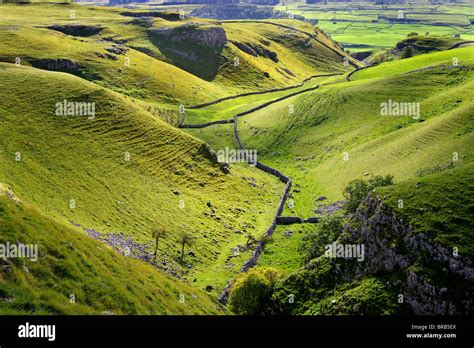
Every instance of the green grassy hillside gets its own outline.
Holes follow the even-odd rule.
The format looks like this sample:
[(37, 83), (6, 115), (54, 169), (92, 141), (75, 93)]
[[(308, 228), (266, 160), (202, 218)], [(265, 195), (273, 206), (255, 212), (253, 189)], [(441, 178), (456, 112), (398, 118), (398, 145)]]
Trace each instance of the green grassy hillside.
[[(266, 93), (243, 96), (223, 101), (215, 104), (200, 108), (187, 110), (185, 124), (200, 124), (213, 121), (222, 120), (231, 120), (235, 114), (241, 113), (268, 102), (274, 101), (294, 93), (302, 92), (308, 89), (316, 87), (323, 83), (327, 83), (335, 79), (339, 79), (343, 80), (343, 74), (332, 76), (325, 76), (322, 74), (321, 76), (317, 75), (301, 85), (297, 85), (293, 88), (280, 91), (274, 91)], [(211, 132), (214, 133), (214, 128)]]
[[(166, 229), (170, 235), (161, 242), (160, 267), (171, 273), (209, 283), (201, 285), (224, 285), (229, 275), (241, 266), (237, 262), (231, 267), (224, 262), (233, 247), (246, 241), (246, 234), (262, 235), (269, 224), (276, 208), (282, 186), (276, 179), (246, 165), (231, 165), (230, 174), (224, 174), (204, 143), (175, 129), (138, 107), (129, 99), (67, 74), (47, 72), (31, 68), (2, 64), (0, 70), (0, 86), (10, 92), (1, 104), (0, 181), (13, 189), (16, 195), (36, 209), (64, 224), (78, 223), (85, 228), (91, 228), (103, 234), (124, 232), (126, 237), (138, 243), (149, 243), (148, 252), (153, 252), (151, 230), (155, 228)], [(65, 100), (96, 102), (96, 118), (88, 121), (87, 116), (59, 116), (55, 114), (55, 103)], [(180, 261), (178, 237), (185, 230), (194, 236), (195, 242), (191, 248), (192, 254)], [(215, 271), (212, 278), (204, 280), (198, 276), (209, 269)], [(28, 95), (35, 95), (35, 103), (31, 103)], [(21, 155), (21, 161), (16, 161), (16, 153)], [(239, 256), (244, 260), (249, 251)], [(76, 208), (69, 207), (72, 199)]]
[[(281, 170), (293, 179), (294, 186), (299, 192), (294, 192), (295, 208), (287, 212), (311, 216), (315, 208), (314, 200), (320, 195), (328, 196), (332, 201), (342, 198), (342, 190), (349, 181), (368, 174), (393, 174), (398, 181), (414, 176), (418, 170), (450, 161), (453, 152), (458, 152), (463, 161), (470, 161), (472, 154), (472, 104), (470, 96), (472, 88), (472, 75), (471, 70), (440, 68), (387, 78), (323, 86), (313, 92), (279, 102), (242, 118), (239, 128), (244, 142), (248, 148), (257, 148), (263, 161)], [(389, 100), (420, 103), (421, 114), (419, 121), (410, 116), (382, 116), (380, 104)], [(294, 114), (289, 113), (290, 104), (294, 106)], [(349, 157), (344, 160), (345, 152)], [(460, 49), (462, 55), (465, 49)]]
[[(202, 289), (207, 288), (215, 298), (252, 253), (252, 245), (245, 246), (250, 235), (260, 239), (273, 217), (283, 186), (277, 179), (245, 164), (232, 164), (227, 175), (215, 160), (215, 153), (205, 143), (164, 123), (176, 124), (179, 104), (192, 105), (244, 92), (286, 87), (298, 84), (312, 75), (348, 71), (343, 63), (344, 53), (323, 35), (315, 39), (310, 36), (319, 34), (313, 27), (290, 28), (296, 21), (281, 22), (285, 27), (268, 23), (224, 23), (192, 18), (180, 20), (176, 14), (142, 14), (113, 8), (50, 4), (1, 5), (0, 61), (0, 81), (2, 89), (10, 91), (1, 102), (0, 182), (12, 188), (16, 195), (37, 213), (108, 243), (118, 238), (121, 242), (113, 246), (120, 254), (126, 252), (123, 245), (132, 245), (131, 255), (149, 261), (155, 246), (151, 231), (159, 228), (169, 233), (161, 242), (156, 267)], [(56, 104), (65, 101), (95, 103), (96, 115), (90, 119), (85, 116), (64, 116), (55, 114)], [(182, 256), (179, 238), (186, 231), (193, 237)], [(223, 43), (222, 38), (216, 38), (225, 29), (226, 44), (210, 50), (211, 41)], [(199, 45), (182, 49), (186, 42), (197, 38)], [(144, 314), (143, 308), (135, 307), (134, 311)], [(205, 60), (196, 65), (195, 57)], [(217, 58), (212, 65), (209, 54)], [(235, 247), (242, 250), (235, 255)]]
[[(315, 199), (325, 195), (332, 201), (341, 199), (343, 187), (351, 180), (369, 174), (393, 174), (398, 182), (417, 175), (418, 171), (449, 162), (456, 151), (464, 162), (469, 162), (472, 155), (472, 103), (470, 98), (472, 87), (472, 72), (469, 68), (473, 48), (462, 48), (449, 51), (424, 55), (365, 69), (353, 75), (354, 82), (335, 83), (331, 79), (315, 81), (322, 83), (319, 89), (280, 101), (239, 119), (239, 130), (246, 148), (258, 150), (261, 161), (278, 169), (293, 179), (294, 190), (292, 195), (296, 206), (285, 213), (292, 215), (313, 216), (316, 207)], [(235, 146), (232, 125), (217, 125), (209, 128), (188, 131), (216, 147)], [(414, 119), (410, 116), (381, 116), (381, 103), (390, 101), (420, 103), (420, 119)], [(235, 110), (220, 103), (197, 111), (205, 115), (207, 110), (213, 110), (208, 114), (229, 115)], [(443, 62), (454, 56), (459, 57), (460, 66), (456, 67), (444, 66)], [(344, 160), (345, 153), (349, 155), (348, 160)], [(255, 104), (249, 103), (246, 110)], [(294, 113), (289, 113), (292, 106)], [(420, 71), (412, 71), (413, 67)]]
[[(321, 34), (325, 45), (298, 31), (269, 24), (241, 23), (237, 24), (227, 23), (221, 26), (216, 22), (195, 18), (179, 19), (178, 15), (169, 17), (153, 14), (151, 18), (133, 17), (133, 12), (126, 12), (120, 9), (74, 5), (36, 4), (21, 5), (5, 4), (0, 7), (3, 29), (0, 33), (0, 61), (14, 62), (18, 56), (24, 65), (38, 65), (37, 61), (43, 59), (69, 59), (78, 65), (73, 73), (111, 89), (146, 101), (154, 105), (161, 104), (176, 111), (180, 104), (192, 105), (238, 93), (293, 85), (314, 74), (327, 72), (344, 71), (343, 60), (345, 53), (339, 49), (334, 48), (338, 53), (326, 48), (335, 46)], [(209, 26), (225, 30), (228, 42), (219, 49), (197, 44), (191, 47), (187, 37), (201, 36), (203, 43), (213, 39), (213, 34), (205, 30)], [(168, 40), (153, 33), (155, 29), (174, 29), (182, 33)], [(97, 32), (87, 36), (74, 26), (97, 29)], [(236, 46), (244, 44), (252, 49), (252, 54), (246, 52)], [(277, 59), (271, 60), (266, 53), (275, 55)]]
[[(473, 163), (463, 164), (458, 161), (449, 167), (457, 167), (446, 171), (443, 167), (434, 169), (434, 173), (417, 179), (402, 182), (392, 187), (376, 189), (383, 198), (384, 203), (404, 219), (413, 224), (418, 233), (426, 234), (433, 240), (441, 245), (450, 248), (456, 247), (460, 254), (474, 256), (474, 224), (472, 218), (472, 213), (474, 208)], [(399, 206), (399, 200), (403, 200), (403, 206)]]
[(12, 243), (37, 244), (39, 257), (36, 262), (26, 259), (1, 260), (0, 283), (0, 313), (5, 314), (153, 314), (220, 314), (225, 313), (224, 309), (200, 291), (157, 270), (153, 266), (131, 258), (124, 257), (103, 244), (92, 239), (79, 229), (60, 223), (46, 216), (24, 203), (18, 203), (6, 196), (4, 191), (0, 196), (0, 240), (2, 244), (8, 242)]
[(380, 51), (363, 60), (369, 65), (373, 65), (388, 61), (408, 58), (419, 55), (453, 49), (465, 45), (471, 45), (468, 41), (449, 36), (437, 36), (415, 35), (411, 34), (411, 35), (397, 43), (394, 48)]
[[(244, 163), (232, 163), (227, 167), (217, 162), (216, 151), (237, 148), (234, 124), (221, 124), (199, 129), (179, 127), (213, 121), (233, 119), (235, 114), (253, 111), (237, 119), (240, 138), (247, 149), (258, 151), (258, 161), (290, 176), (292, 187), (282, 215), (306, 218), (322, 214), (317, 208), (344, 199), (343, 190), (350, 181), (374, 175), (393, 174), (396, 185), (378, 190), (386, 206), (408, 221), (433, 242), (448, 247), (458, 246), (461, 253), (472, 254), (470, 184), (473, 151), (474, 107), (472, 92), (474, 85), (474, 47), (460, 48), (387, 62), (348, 74), (364, 65), (349, 57), (340, 45), (308, 22), (286, 19), (258, 21), (217, 21), (188, 17), (180, 19), (178, 13), (132, 11), (118, 8), (50, 4), (0, 5), (0, 86), (3, 91), (0, 107), (0, 242), (39, 243), (41, 258), (37, 263), (19, 259), (1, 261), (0, 313), (226, 314), (214, 301), (251, 255), (273, 220), (285, 185), (276, 177)], [(324, 223), (278, 226), (256, 265), (276, 267), (286, 274), (268, 305), (269, 312), (301, 314), (383, 314), (406, 313), (407, 307), (391, 302), (399, 289), (388, 284), (408, 274), (357, 273), (357, 266), (345, 269), (352, 280), (340, 276), (340, 263), (317, 258), (310, 262), (300, 248), (307, 235), (324, 234)], [(93, 103), (96, 115), (62, 115), (56, 110), (62, 102)], [(383, 115), (382, 105), (393, 102), (417, 104), (420, 114)], [(370, 199), (359, 215), (345, 217), (356, 239), (360, 219), (371, 214)], [(424, 260), (411, 262), (409, 271), (420, 274), (431, 267)], [(167, 232), (160, 241), (156, 263), (152, 258), (155, 242), (152, 231)], [(289, 310), (283, 302), (292, 291), (299, 297), (297, 306)], [(429, 35), (429, 44), (444, 49), (457, 39), (439, 41)], [(402, 211), (395, 207), (401, 198), (406, 204)], [(191, 239), (182, 253), (181, 239)], [(186, 105), (185, 115), (178, 114), (180, 104)], [(76, 294), (76, 304), (69, 303), (69, 294)], [(438, 267), (427, 273), (439, 277)], [(443, 200), (444, 187), (451, 196)]]
[[(210, 96), (221, 97), (219, 90), (209, 83), (170, 64), (134, 49), (130, 49), (123, 54), (114, 54), (116, 60), (107, 58), (105, 48), (114, 46), (114, 42), (126, 42), (130, 45), (144, 51), (153, 53), (153, 46), (148, 39), (145, 28), (129, 23), (133, 18), (121, 16), (119, 9), (100, 9), (86, 6), (70, 5), (43, 5), (9, 6), (5, 5), (0, 7), (0, 12), (8, 30), (2, 30), (1, 34), (0, 55), (3, 61), (13, 62), (16, 57), (20, 57), (25, 66), (39, 59), (68, 59), (76, 62), (81, 66), (80, 73), (83, 77), (109, 88), (137, 98), (174, 104), (176, 109), (181, 102), (192, 103)], [(77, 24), (102, 28), (101, 33), (88, 37), (66, 35), (58, 31), (47, 29), (48, 25), (79, 25)], [(70, 11), (75, 11), (75, 19), (69, 19)], [(130, 59), (130, 66), (125, 66), (125, 58)], [(36, 16), (30, 16), (31, 12), (35, 12)], [(166, 21), (158, 19), (159, 23)]]
[[(474, 49), (471, 47), (467, 47), (457, 49), (429, 54), (422, 55), (400, 61), (398, 60), (384, 63), (370, 69), (366, 69), (359, 71), (352, 75), (351, 80), (358, 80), (393, 76), (410, 72), (415, 70), (443, 65), (453, 66), (453, 62), (459, 66), (472, 66), (474, 60), (473, 55)], [(457, 59), (454, 62), (453, 59)]]

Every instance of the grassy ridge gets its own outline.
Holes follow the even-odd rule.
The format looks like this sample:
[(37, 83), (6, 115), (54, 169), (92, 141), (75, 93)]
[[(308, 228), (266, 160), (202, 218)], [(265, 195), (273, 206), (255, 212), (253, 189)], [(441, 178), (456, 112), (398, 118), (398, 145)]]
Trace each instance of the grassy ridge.
[[(474, 207), (473, 162), (450, 170), (445, 170), (438, 173), (417, 179), (403, 182), (389, 188), (382, 188), (376, 189), (383, 198), (384, 203), (396, 212), (399, 216), (413, 224), (418, 233), (423, 233), (438, 243), (449, 248), (457, 247), (459, 254), (474, 255), (474, 229), (472, 214)], [(403, 206), (399, 206), (399, 199), (403, 200)]]
[(261, 94), (244, 96), (229, 100), (226, 100), (216, 104), (197, 109), (188, 109), (186, 113), (186, 124), (196, 124), (219, 120), (228, 120), (232, 119), (234, 115), (251, 109), (265, 103), (282, 97), (294, 93), (313, 87), (335, 78), (333, 77), (322, 77), (313, 78), (306, 82), (301, 86), (282, 91), (278, 91)]
[(453, 58), (457, 59), (456, 64), (460, 66), (466, 65), (471, 67), (474, 63), (473, 55), (474, 51), (474, 47), (466, 47), (457, 49), (418, 56), (406, 60), (400, 61), (400, 60), (383, 63), (370, 69), (365, 69), (357, 72), (352, 75), (351, 80), (358, 80), (378, 78), (393, 76), (411, 72), (418, 69), (426, 68), (441, 65), (446, 65), (453, 66)]
[[(8, 20), (4, 22), (8, 30), (1, 30), (0, 53), (3, 61), (13, 62), (16, 56), (21, 58), (24, 65), (35, 59), (51, 59), (60, 58), (73, 60), (83, 67), (85, 77), (99, 84), (124, 94), (154, 102), (171, 104), (176, 110), (180, 103), (196, 103), (210, 96), (214, 98), (223, 96), (220, 90), (211, 84), (170, 64), (133, 49), (122, 55), (116, 55), (117, 61), (97, 56), (107, 54), (105, 48), (111, 46), (111, 42), (102, 41), (102, 38), (111, 37), (115, 40), (132, 40), (130, 46), (152, 49), (144, 28), (127, 23), (130, 19), (119, 15), (117, 10), (111, 9), (95, 11), (90, 7), (71, 5), (70, 9), (76, 10), (76, 20), (69, 20), (69, 6), (47, 5), (39, 5), (30, 7), (20, 8), (13, 6), (0, 6), (0, 13)], [(105, 27), (98, 37), (78, 38), (44, 28), (53, 24), (79, 24)], [(33, 21), (28, 10), (39, 14)], [(130, 66), (125, 66), (125, 58), (130, 58)]]

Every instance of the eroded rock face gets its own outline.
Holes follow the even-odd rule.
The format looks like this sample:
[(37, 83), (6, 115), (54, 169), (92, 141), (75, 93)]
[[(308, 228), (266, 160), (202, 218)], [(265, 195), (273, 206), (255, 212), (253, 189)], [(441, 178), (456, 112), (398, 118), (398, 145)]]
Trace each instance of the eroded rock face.
[(208, 81), (212, 81), (218, 72), (222, 55), (227, 39), (224, 29), (220, 26), (199, 25), (194, 23), (190, 23), (176, 27), (151, 29), (147, 31), (150, 40), (159, 50), (164, 59), (176, 66), (192, 74)]
[(61, 32), (67, 35), (77, 36), (82, 37), (86, 37), (95, 35), (99, 33), (103, 30), (103, 28), (98, 26), (84, 25), (79, 25), (73, 24), (75, 25), (53, 25), (46, 27), (49, 29)]
[(56, 71), (76, 73), (80, 72), (81, 66), (77, 62), (67, 59), (60, 58), (56, 59), (40, 59), (32, 60), (31, 63), (34, 67), (47, 70)]
[(340, 243), (359, 243), (365, 245), (365, 261), (360, 263), (352, 262), (352, 270), (356, 277), (375, 275), (400, 274), (399, 279), (391, 282), (390, 286), (397, 288), (403, 297), (403, 301), (409, 305), (415, 314), (443, 315), (448, 314), (474, 314), (474, 271), (472, 255), (457, 255), (448, 247), (438, 244), (422, 233), (418, 233), (414, 227), (402, 219), (388, 207), (384, 205), (381, 199), (376, 195), (369, 195), (361, 207), (357, 211), (349, 224), (345, 226), (345, 232), (340, 239)]
[(109, 47), (106, 47), (105, 50), (111, 53), (118, 55), (122, 55), (126, 53), (129, 49), (126, 47), (121, 45), (117, 45), (115, 44)]
[(261, 45), (250, 43), (239, 42), (235, 41), (231, 41), (234, 45), (244, 52), (253, 56), (256, 57), (260, 56), (266, 58), (270, 59), (276, 63), (279, 61), (277, 53), (268, 49)]
[(158, 39), (163, 39), (178, 44), (183, 43), (181, 44), (191, 43), (204, 46), (219, 48), (224, 46), (227, 41), (227, 37), (223, 28), (218, 26), (206, 27), (201, 27), (191, 23), (179, 27), (173, 28), (159, 28), (150, 30), (151, 35), (156, 37)]
[(355, 214), (349, 225), (345, 226), (345, 231), (350, 233), (349, 238), (342, 238), (342, 242), (356, 241), (361, 244), (365, 245), (365, 263), (359, 267), (358, 273), (366, 275), (389, 273), (398, 270), (405, 269), (412, 261), (413, 255), (407, 255), (400, 253), (398, 249), (392, 246), (394, 239), (397, 240), (397, 245), (405, 236), (410, 235), (414, 232), (411, 227), (406, 225), (402, 220), (397, 218), (390, 210), (384, 207), (378, 197), (372, 198), (372, 197), (364, 202), (364, 209), (358, 209)]
[(149, 17), (138, 17), (140, 18), (136, 18), (129, 22), (126, 23), (128, 24), (137, 25), (145, 28), (149, 28), (153, 27), (153, 22), (151, 18)]

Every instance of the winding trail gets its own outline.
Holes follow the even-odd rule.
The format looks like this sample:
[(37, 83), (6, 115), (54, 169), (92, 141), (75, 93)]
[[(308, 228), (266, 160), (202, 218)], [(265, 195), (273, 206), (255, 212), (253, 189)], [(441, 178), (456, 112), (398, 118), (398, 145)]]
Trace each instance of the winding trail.
[[(321, 86), (319, 85), (302, 90), (268, 101), (248, 110), (234, 115), (232, 119), (214, 121), (202, 124), (190, 125), (184, 125), (185, 117), (183, 117), (177, 128), (204, 128), (218, 124), (228, 124), (233, 123), (234, 135), (236, 141), (242, 150), (246, 150), (239, 133), (238, 126), (238, 118), (249, 114), (278, 102), (306, 92), (318, 89)], [(285, 203), (290, 191), (292, 183), (291, 178), (274, 168), (267, 166), (262, 163), (257, 161), (255, 167), (269, 174), (276, 176), (285, 186), (276, 211), (270, 225), (265, 232), (263, 237), (268, 237), (273, 234), (281, 218), (281, 214), (284, 208)], [(253, 252), (251, 257), (241, 267), (240, 272), (245, 272), (256, 265), (258, 259), (264, 249), (267, 238), (262, 238)], [(232, 283), (230, 279), (225, 288), (218, 298), (218, 301), (223, 304), (227, 303)], [(221, 101), (238, 98), (233, 96), (226, 99), (222, 98), (213, 102), (198, 105), (194, 107), (196, 109), (215, 104)], [(317, 222), (317, 218), (312, 218), (294, 223), (313, 223)], [(291, 88), (299, 88), (306, 81), (317, 76), (313, 76), (305, 80), (300, 84)], [(331, 74), (329, 75), (316, 75), (319, 76), (334, 76), (343, 74)], [(260, 94), (266, 93), (270, 93), (270, 91), (264, 91)], [(239, 96), (249, 95), (247, 92)], [(285, 90), (290, 88), (285, 88)]]

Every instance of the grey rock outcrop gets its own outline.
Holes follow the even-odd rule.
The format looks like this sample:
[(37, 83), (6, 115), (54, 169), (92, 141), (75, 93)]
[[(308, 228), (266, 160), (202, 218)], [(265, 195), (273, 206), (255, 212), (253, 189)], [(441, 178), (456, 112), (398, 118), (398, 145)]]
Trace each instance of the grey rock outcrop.
[(383, 202), (376, 194), (370, 194), (356, 212), (351, 221), (345, 227), (339, 242), (348, 244), (359, 243), (365, 245), (365, 262), (351, 262), (351, 273), (358, 277), (374, 275), (383, 275), (399, 273), (399, 280), (393, 281), (390, 285), (398, 289), (403, 296), (404, 300), (415, 314), (441, 315), (450, 314), (474, 314), (474, 271), (472, 255), (462, 254), (455, 254), (448, 246), (442, 245), (422, 233), (418, 233), (413, 225), (404, 220), (388, 207)]
[(246, 53), (255, 57), (262, 57), (267, 58), (271, 60), (276, 63), (279, 61), (277, 53), (266, 48), (264, 46), (248, 42), (245, 42), (231, 41), (232, 45), (233, 44), (242, 51)]
[(59, 58), (57, 59), (36, 59), (31, 61), (31, 63), (34, 67), (38, 68), (52, 71), (71, 72), (76, 73), (80, 71), (81, 67), (77, 62), (69, 59)]
[(158, 39), (166, 40), (176, 44), (180, 44), (193, 43), (198, 45), (218, 48), (219, 47), (223, 47), (227, 42), (227, 37), (224, 29), (219, 26), (200, 26), (190, 23), (181, 26), (173, 28), (159, 28), (150, 30), (150, 34)]

